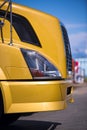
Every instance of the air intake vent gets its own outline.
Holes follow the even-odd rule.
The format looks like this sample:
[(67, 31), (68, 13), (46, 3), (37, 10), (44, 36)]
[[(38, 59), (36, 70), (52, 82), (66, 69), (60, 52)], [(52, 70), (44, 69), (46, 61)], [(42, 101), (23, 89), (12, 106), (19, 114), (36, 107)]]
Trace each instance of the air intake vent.
[(67, 69), (68, 71), (72, 71), (72, 58), (70, 45), (68, 35), (66, 30), (64, 26), (62, 24), (61, 26), (63, 35), (65, 47), (66, 55), (67, 65)]

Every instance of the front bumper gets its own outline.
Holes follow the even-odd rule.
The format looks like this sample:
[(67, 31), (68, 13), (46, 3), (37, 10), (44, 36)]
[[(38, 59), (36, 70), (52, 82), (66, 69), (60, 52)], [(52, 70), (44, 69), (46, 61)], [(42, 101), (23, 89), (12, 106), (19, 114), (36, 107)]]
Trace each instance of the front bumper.
[(70, 81), (60, 80), (62, 81), (8, 81), (10, 82), (5, 81), (1, 82), (3, 96), (4, 102), (4, 109), (5, 113), (14, 113), (31, 112), (44, 111), (61, 110), (66, 108), (67, 104), (67, 100), (72, 100), (71, 90), (68, 90), (69, 92), (67, 93), (67, 89), (72, 86), (72, 82)]

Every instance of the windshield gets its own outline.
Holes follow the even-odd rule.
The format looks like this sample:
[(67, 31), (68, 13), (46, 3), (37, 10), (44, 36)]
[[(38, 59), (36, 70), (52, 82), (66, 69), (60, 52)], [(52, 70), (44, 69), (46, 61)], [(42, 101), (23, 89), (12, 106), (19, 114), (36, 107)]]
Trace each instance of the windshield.
[[(26, 18), (17, 14), (14, 14), (13, 12), (12, 17), (13, 21), (12, 24), (17, 33), (17, 34), (22, 42), (26, 42), (37, 46), (41, 47), (41, 45), (37, 36), (33, 28), (29, 22)], [(5, 11), (1, 10), (0, 11), (0, 17), (4, 17), (5, 13)], [(8, 12), (6, 19), (9, 21), (10, 21), (10, 13)]]

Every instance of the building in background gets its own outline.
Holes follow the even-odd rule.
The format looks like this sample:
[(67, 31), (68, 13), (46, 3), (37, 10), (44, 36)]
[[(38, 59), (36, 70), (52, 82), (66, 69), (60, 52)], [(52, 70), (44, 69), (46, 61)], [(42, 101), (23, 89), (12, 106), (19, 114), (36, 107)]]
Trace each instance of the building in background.
[(75, 61), (78, 61), (79, 65), (80, 68), (84, 69), (85, 73), (85, 77), (87, 77), (87, 58), (76, 58)]
[(87, 58), (76, 58), (74, 61), (74, 73), (75, 71), (74, 76), (74, 81), (77, 83), (83, 83), (84, 82), (84, 78), (87, 77)]

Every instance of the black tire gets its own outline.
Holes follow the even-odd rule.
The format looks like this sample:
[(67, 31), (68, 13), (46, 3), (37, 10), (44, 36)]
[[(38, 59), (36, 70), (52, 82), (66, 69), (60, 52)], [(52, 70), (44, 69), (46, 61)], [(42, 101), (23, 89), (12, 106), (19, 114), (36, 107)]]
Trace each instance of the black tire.
[(17, 120), (19, 118), (19, 114), (6, 114), (2, 115), (2, 117), (0, 119), (0, 126), (6, 125), (5, 126), (10, 124)]
[(4, 108), (2, 94), (0, 89), (0, 125), (7, 125), (14, 122), (15, 121), (19, 118), (20, 114), (4, 114)]

